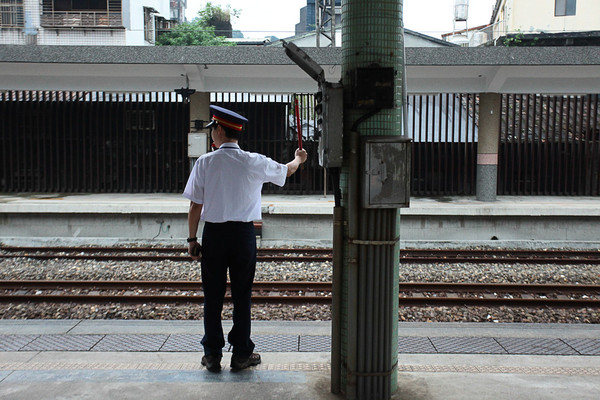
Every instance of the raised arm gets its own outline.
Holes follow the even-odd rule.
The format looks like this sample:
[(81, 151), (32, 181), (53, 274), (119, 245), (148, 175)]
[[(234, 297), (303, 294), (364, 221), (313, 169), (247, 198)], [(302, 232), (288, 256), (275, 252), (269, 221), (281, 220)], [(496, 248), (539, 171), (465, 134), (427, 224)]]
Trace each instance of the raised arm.
[(288, 177), (295, 173), (299, 166), (307, 160), (307, 154), (306, 150), (302, 149), (303, 150), (297, 149), (295, 152), (295, 156), (294, 160), (290, 161), (286, 165), (288, 169), (287, 176)]

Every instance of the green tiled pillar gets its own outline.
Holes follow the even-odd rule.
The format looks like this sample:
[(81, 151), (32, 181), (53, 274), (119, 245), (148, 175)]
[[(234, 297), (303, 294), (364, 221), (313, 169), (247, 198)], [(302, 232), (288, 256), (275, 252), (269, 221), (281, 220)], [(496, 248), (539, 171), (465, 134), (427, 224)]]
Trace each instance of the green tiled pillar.
[[(397, 324), (398, 306), (399, 214), (397, 209), (366, 209), (361, 207), (359, 199), (361, 189), (359, 161), (361, 153), (360, 138), (364, 136), (384, 136), (401, 135), (403, 131), (403, 95), (404, 51), (402, 17), (402, 0), (342, 0), (342, 78), (346, 106), (344, 110), (344, 161), (340, 182), (344, 212), (344, 260), (342, 264), (341, 351), (341, 390), (348, 399), (389, 399), (397, 388)], [(395, 72), (394, 83), (394, 107), (378, 110), (368, 110), (348, 105), (355, 92), (356, 83), (353, 77), (356, 69), (370, 67), (392, 68)]]

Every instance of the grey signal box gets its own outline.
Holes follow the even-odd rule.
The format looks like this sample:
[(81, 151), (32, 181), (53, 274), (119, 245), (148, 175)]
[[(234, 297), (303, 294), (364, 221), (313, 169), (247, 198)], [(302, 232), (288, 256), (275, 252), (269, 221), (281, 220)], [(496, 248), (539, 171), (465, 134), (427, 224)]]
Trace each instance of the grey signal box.
[(293, 43), (282, 42), (286, 55), (319, 84), (319, 92), (315, 94), (316, 105), (315, 106), (315, 111), (317, 119), (317, 127), (318, 131), (316, 135), (319, 139), (318, 151), (320, 167), (328, 168), (337, 168), (342, 166), (343, 160), (343, 108), (344, 104), (343, 95), (343, 86), (339, 83), (333, 83), (325, 81), (325, 77), (324, 70), (301, 49)]
[(320, 166), (326, 168), (334, 168), (341, 167), (343, 162), (343, 91), (342, 85), (338, 83), (324, 82), (320, 84), (320, 92), (316, 94), (317, 103), (315, 109), (317, 116), (317, 126), (320, 135), (318, 148), (319, 162)]
[(362, 188), (362, 207), (367, 208), (400, 208), (409, 207), (410, 200), (411, 158), (411, 139), (403, 136), (365, 136), (361, 138), (363, 154), (362, 167), (363, 171)]

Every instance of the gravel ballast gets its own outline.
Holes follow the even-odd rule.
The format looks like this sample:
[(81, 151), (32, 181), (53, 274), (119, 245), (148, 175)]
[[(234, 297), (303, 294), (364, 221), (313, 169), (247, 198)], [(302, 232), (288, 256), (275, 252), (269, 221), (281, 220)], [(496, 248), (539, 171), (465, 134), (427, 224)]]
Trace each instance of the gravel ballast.
[[(151, 262), (102, 262), (86, 260), (38, 260), (27, 258), (10, 258), (0, 260), (0, 280), (56, 280), (60, 279), (81, 280), (167, 280), (200, 281), (200, 263), (171, 261)], [(446, 263), (432, 264), (400, 263), (400, 281), (429, 282), (516, 283), (543, 283), (600, 284), (600, 267), (595, 265), (562, 265), (518, 264), (460, 264)], [(45, 318), (74, 319), (150, 319), (195, 320), (202, 318), (202, 306), (191, 304), (174, 305), (154, 304), (132, 305), (126, 304), (88, 305), (56, 304), (43, 303), (39, 304), (0, 304), (0, 319), (41, 319)], [(398, 318), (402, 321), (427, 322), (501, 322), (600, 323), (600, 309), (532, 309), (499, 307), (495, 308), (479, 307), (400, 307)], [(256, 281), (330, 281), (332, 273), (331, 262), (290, 262), (280, 263), (262, 262), (257, 265)], [(307, 305), (299, 306), (253, 304), (252, 314), (254, 320), (331, 320), (330, 307), (326, 305)], [(231, 305), (225, 305), (223, 315), (226, 320), (231, 318)]]

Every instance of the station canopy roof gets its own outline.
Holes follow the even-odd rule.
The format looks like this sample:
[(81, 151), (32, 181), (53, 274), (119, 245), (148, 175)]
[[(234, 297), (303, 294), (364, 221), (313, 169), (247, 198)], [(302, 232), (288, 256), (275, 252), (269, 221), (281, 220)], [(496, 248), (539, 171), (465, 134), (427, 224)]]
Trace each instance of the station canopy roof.
[[(86, 90), (109, 91), (168, 91), (187, 86), (201, 92), (280, 93), (308, 93), (317, 91), (317, 84), (287, 57), (283, 47), (243, 47), (107, 46), (48, 46), (0, 45), (0, 90)], [(600, 47), (587, 47), (475, 47), (406, 48), (407, 89), (409, 93), (483, 93), (600, 94)], [(306, 53), (323, 67), (327, 81), (339, 81), (341, 76), (342, 48), (305, 48)]]

